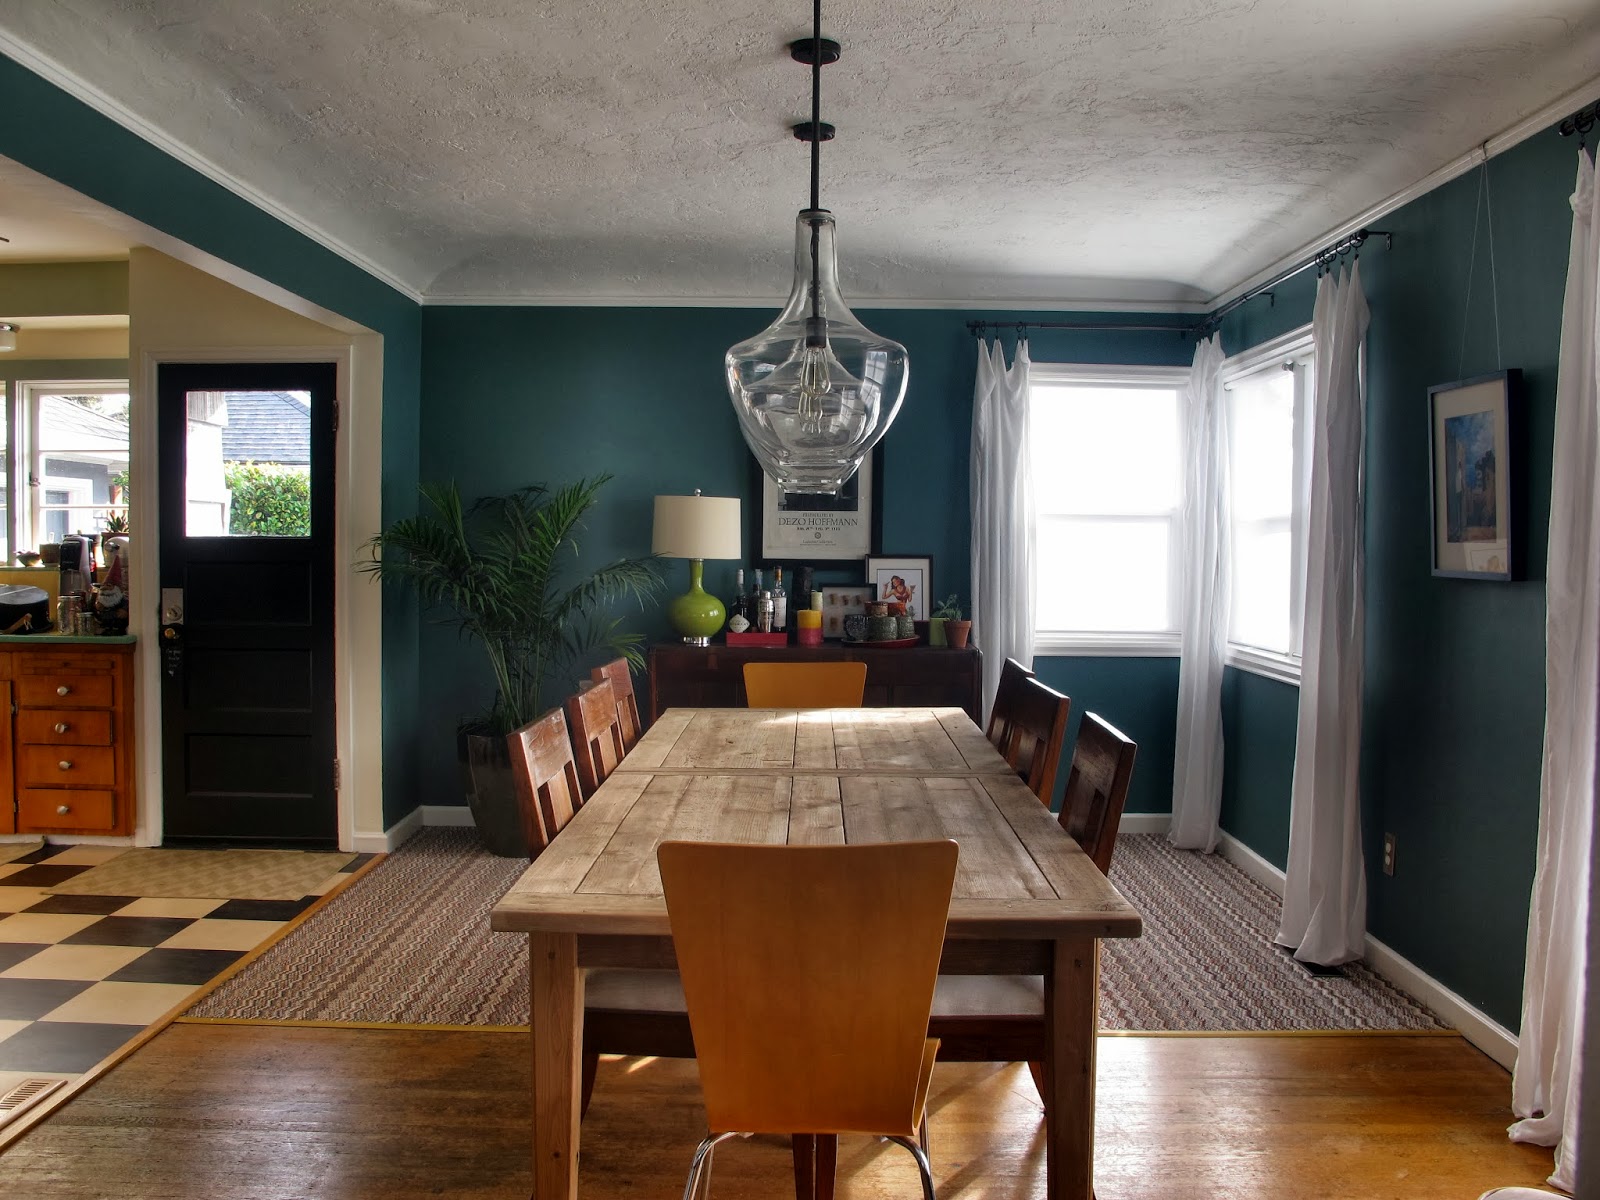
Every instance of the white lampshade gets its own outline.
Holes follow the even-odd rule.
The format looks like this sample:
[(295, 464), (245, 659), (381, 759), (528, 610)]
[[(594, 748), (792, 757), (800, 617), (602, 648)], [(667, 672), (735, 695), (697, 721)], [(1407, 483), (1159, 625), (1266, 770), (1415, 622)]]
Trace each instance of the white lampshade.
[(0, 322), (0, 352), (6, 352), (15, 351), (17, 347), (17, 333), (18, 327), (14, 324), (7, 322)]
[(695, 559), (738, 559), (742, 557), (741, 511), (739, 498), (701, 496), (697, 493), (691, 496), (655, 496), (652, 549), (654, 553), (665, 557)]

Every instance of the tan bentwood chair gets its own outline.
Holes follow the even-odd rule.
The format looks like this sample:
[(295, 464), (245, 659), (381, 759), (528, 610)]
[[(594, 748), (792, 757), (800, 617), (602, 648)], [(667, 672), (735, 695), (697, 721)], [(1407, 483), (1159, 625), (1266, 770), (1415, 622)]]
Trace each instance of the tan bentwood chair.
[(542, 851), (571, 818), (583, 801), (565, 718), (560, 709), (553, 709), (506, 736), (514, 783), (518, 794), (530, 859)]
[(588, 800), (616, 768), (625, 753), (615, 696), (609, 681), (601, 681), (570, 697), (566, 705), (577, 771), (584, 801)]
[(1002, 754), (1034, 793), (1047, 807), (1051, 804), (1071, 703), (1068, 697), (1034, 678), (1020, 680), (1015, 691), (1005, 743), (1001, 748)]
[(1024, 681), (1035, 677), (1034, 672), (1016, 660), (1009, 657), (1004, 661), (986, 732), (988, 740), (1003, 753), (1010, 733), (1012, 714), (1019, 689)]
[(862, 707), (867, 669), (863, 662), (748, 662), (742, 665), (748, 708), (793, 709)]
[(941, 841), (858, 845), (784, 846), (667, 842), (658, 847), (658, 861), (695, 1047), (710, 1132), (695, 1151), (684, 1195), (693, 1200), (717, 1143), (746, 1132), (832, 1138), (844, 1133), (884, 1136), (909, 1150), (918, 1164), (925, 1200), (935, 1198), (926, 1149), (926, 1098), (938, 1044), (926, 1035), (958, 856), (956, 842)]
[(610, 682), (616, 702), (618, 722), (625, 751), (631, 751), (643, 732), (630, 666), (626, 659), (619, 658), (590, 670), (593, 683)]

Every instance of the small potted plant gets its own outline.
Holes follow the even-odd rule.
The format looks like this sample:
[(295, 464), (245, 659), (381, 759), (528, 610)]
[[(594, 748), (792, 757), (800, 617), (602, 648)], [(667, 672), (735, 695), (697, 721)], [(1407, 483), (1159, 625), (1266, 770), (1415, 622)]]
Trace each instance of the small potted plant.
[(929, 619), (928, 642), (930, 646), (950, 646), (963, 649), (970, 633), (971, 621), (963, 621), (957, 594), (952, 594), (935, 605)]

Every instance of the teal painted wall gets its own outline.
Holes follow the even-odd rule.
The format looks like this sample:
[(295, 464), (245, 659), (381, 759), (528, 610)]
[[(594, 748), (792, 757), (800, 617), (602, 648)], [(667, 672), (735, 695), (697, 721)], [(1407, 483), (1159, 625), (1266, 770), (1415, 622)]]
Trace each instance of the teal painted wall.
[[(384, 335), (383, 511), (386, 521), (415, 510), (419, 455), (418, 428), (421, 309), (410, 299), (86, 106), (9, 59), (0, 56), (0, 108), (18, 117), (0, 126), (0, 153), (115, 209)], [(415, 604), (399, 592), (384, 597), (384, 694), (385, 818), (390, 824), (416, 806), (413, 730), (419, 717)]]
[(1118, 657), (1036, 657), (1035, 672), (1042, 681), (1071, 697), (1072, 703), (1070, 722), (1052, 807), (1059, 811), (1073, 746), (1084, 712), (1095, 712), (1133, 739), (1138, 747), (1125, 813), (1166, 813), (1171, 806), (1179, 661), (1177, 657), (1122, 658)]
[[(564, 481), (605, 471), (615, 474), (590, 522), (583, 561), (594, 563), (649, 550), (652, 497), (694, 489), (744, 499), (747, 563), (754, 557), (757, 508), (750, 463), (725, 390), (721, 364), (726, 349), (771, 321), (766, 309), (426, 308), (423, 320), (422, 478), (458, 480), (467, 496), (491, 494), (539, 481)], [(879, 310), (863, 314), (870, 327), (907, 345), (913, 366), (908, 396), (883, 448), (882, 551), (933, 556), (935, 591), (969, 598), (968, 475), (975, 345), (966, 320), (1050, 319), (1052, 314)], [(451, 732), (458, 716), (482, 710), (491, 692), (479, 649), (442, 628), (427, 626), (421, 636), (421, 669), (429, 684), (430, 710), (422, 727), (422, 799), (427, 804), (460, 803)], [(1092, 679), (1137, 733), (1148, 728), (1158, 751), (1135, 793), (1141, 803), (1170, 784), (1171, 707), (1175, 700), (1175, 665), (1116, 683), (1113, 660), (1081, 660), (1058, 669), (1075, 682)], [(1041, 331), (1031, 339), (1037, 361), (1188, 364), (1194, 344), (1178, 332)], [(706, 587), (726, 596), (738, 563), (707, 563)], [(639, 627), (654, 639), (668, 635), (658, 608), (639, 614)], [(687, 565), (668, 561), (664, 571), (673, 590), (687, 588)], [(1145, 319), (1120, 316), (1086, 318), (1114, 323)], [(860, 579), (860, 569), (846, 567), (839, 580)], [(1163, 698), (1144, 699), (1153, 678)], [(1154, 322), (1182, 324), (1185, 319), (1161, 315)]]
[[(1477, 261), (1467, 298), (1480, 180), (1476, 172), (1434, 190), (1378, 223), (1396, 234), (1393, 250), (1369, 250), (1360, 261), (1373, 319), (1368, 339), (1366, 631), (1362, 796), (1371, 933), (1504, 1024), (1518, 1027), (1528, 901), (1534, 868), (1543, 721), (1543, 628), (1555, 380), (1577, 147), (1547, 130), (1488, 163), (1497, 289), (1491, 292), (1487, 210), (1479, 215)], [(1527, 579), (1510, 585), (1435, 578), (1430, 575), (1427, 387), (1501, 368), (1523, 370), (1527, 455), (1520, 478)], [(1294, 723), (1290, 701), (1238, 694), (1230, 737), (1228, 829), (1280, 863), (1288, 822), (1272, 815), (1272, 788), (1259, 785), (1292, 769)], [(1223, 329), (1227, 348), (1234, 352), (1309, 320), (1313, 280), (1281, 290), (1274, 308), (1258, 300)], [(1378, 869), (1384, 832), (1397, 836), (1396, 875), (1387, 878)]]
[(1225, 669), (1222, 690), (1222, 713), (1225, 743), (1224, 781), (1220, 825), (1282, 870), (1286, 867), (1289, 824), (1289, 798), (1292, 781), (1299, 687), (1235, 668)]

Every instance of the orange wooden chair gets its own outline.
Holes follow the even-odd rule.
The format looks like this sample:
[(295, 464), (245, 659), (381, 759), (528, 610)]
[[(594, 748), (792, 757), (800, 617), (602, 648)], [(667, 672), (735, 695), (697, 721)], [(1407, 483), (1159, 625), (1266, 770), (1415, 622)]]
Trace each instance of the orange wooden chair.
[(610, 682), (616, 702), (618, 722), (625, 751), (631, 751), (643, 732), (630, 666), (626, 659), (619, 658), (591, 669), (591, 678), (594, 683)]
[[(943, 976), (939, 977), (929, 1034), (941, 1040), (941, 1057), (946, 1061), (982, 1062), (997, 1061), (1027, 1061), (1042, 1099), (1046, 1097), (1042, 1065), (1045, 1053), (1043, 976)], [(1074, 750), (1065, 799), (1059, 821), (1105, 874), (1109, 874), (1117, 832), (1137, 751), (1136, 744), (1093, 712), (1085, 714)]]
[(791, 1134), (831, 1143), (843, 1132), (886, 1137), (909, 1150), (918, 1163), (925, 1200), (935, 1197), (926, 1143), (926, 1099), (939, 1043), (926, 1035), (958, 856), (956, 842), (934, 841), (859, 845), (777, 846), (666, 842), (658, 848), (658, 863), (687, 1005), (710, 1132), (694, 1153), (685, 1198), (695, 1196), (716, 1144), (745, 1133)]
[(561, 709), (553, 709), (506, 736), (514, 783), (518, 794), (530, 858), (537, 856), (569, 821), (583, 801), (566, 721)]
[(1051, 804), (1071, 703), (1068, 697), (1034, 678), (1024, 678), (1015, 687), (1008, 729), (1002, 751), (1006, 759), (1047, 807)]
[(1018, 692), (1025, 680), (1036, 678), (1034, 672), (1016, 660), (1008, 657), (1004, 662), (986, 732), (989, 741), (1003, 753), (1011, 728), (1011, 716)]
[(609, 680), (604, 680), (577, 693), (568, 699), (566, 707), (583, 799), (588, 800), (618, 765), (625, 753), (615, 696)]
[(862, 707), (867, 669), (865, 662), (808, 662), (746, 662), (743, 666), (747, 708), (791, 709)]

